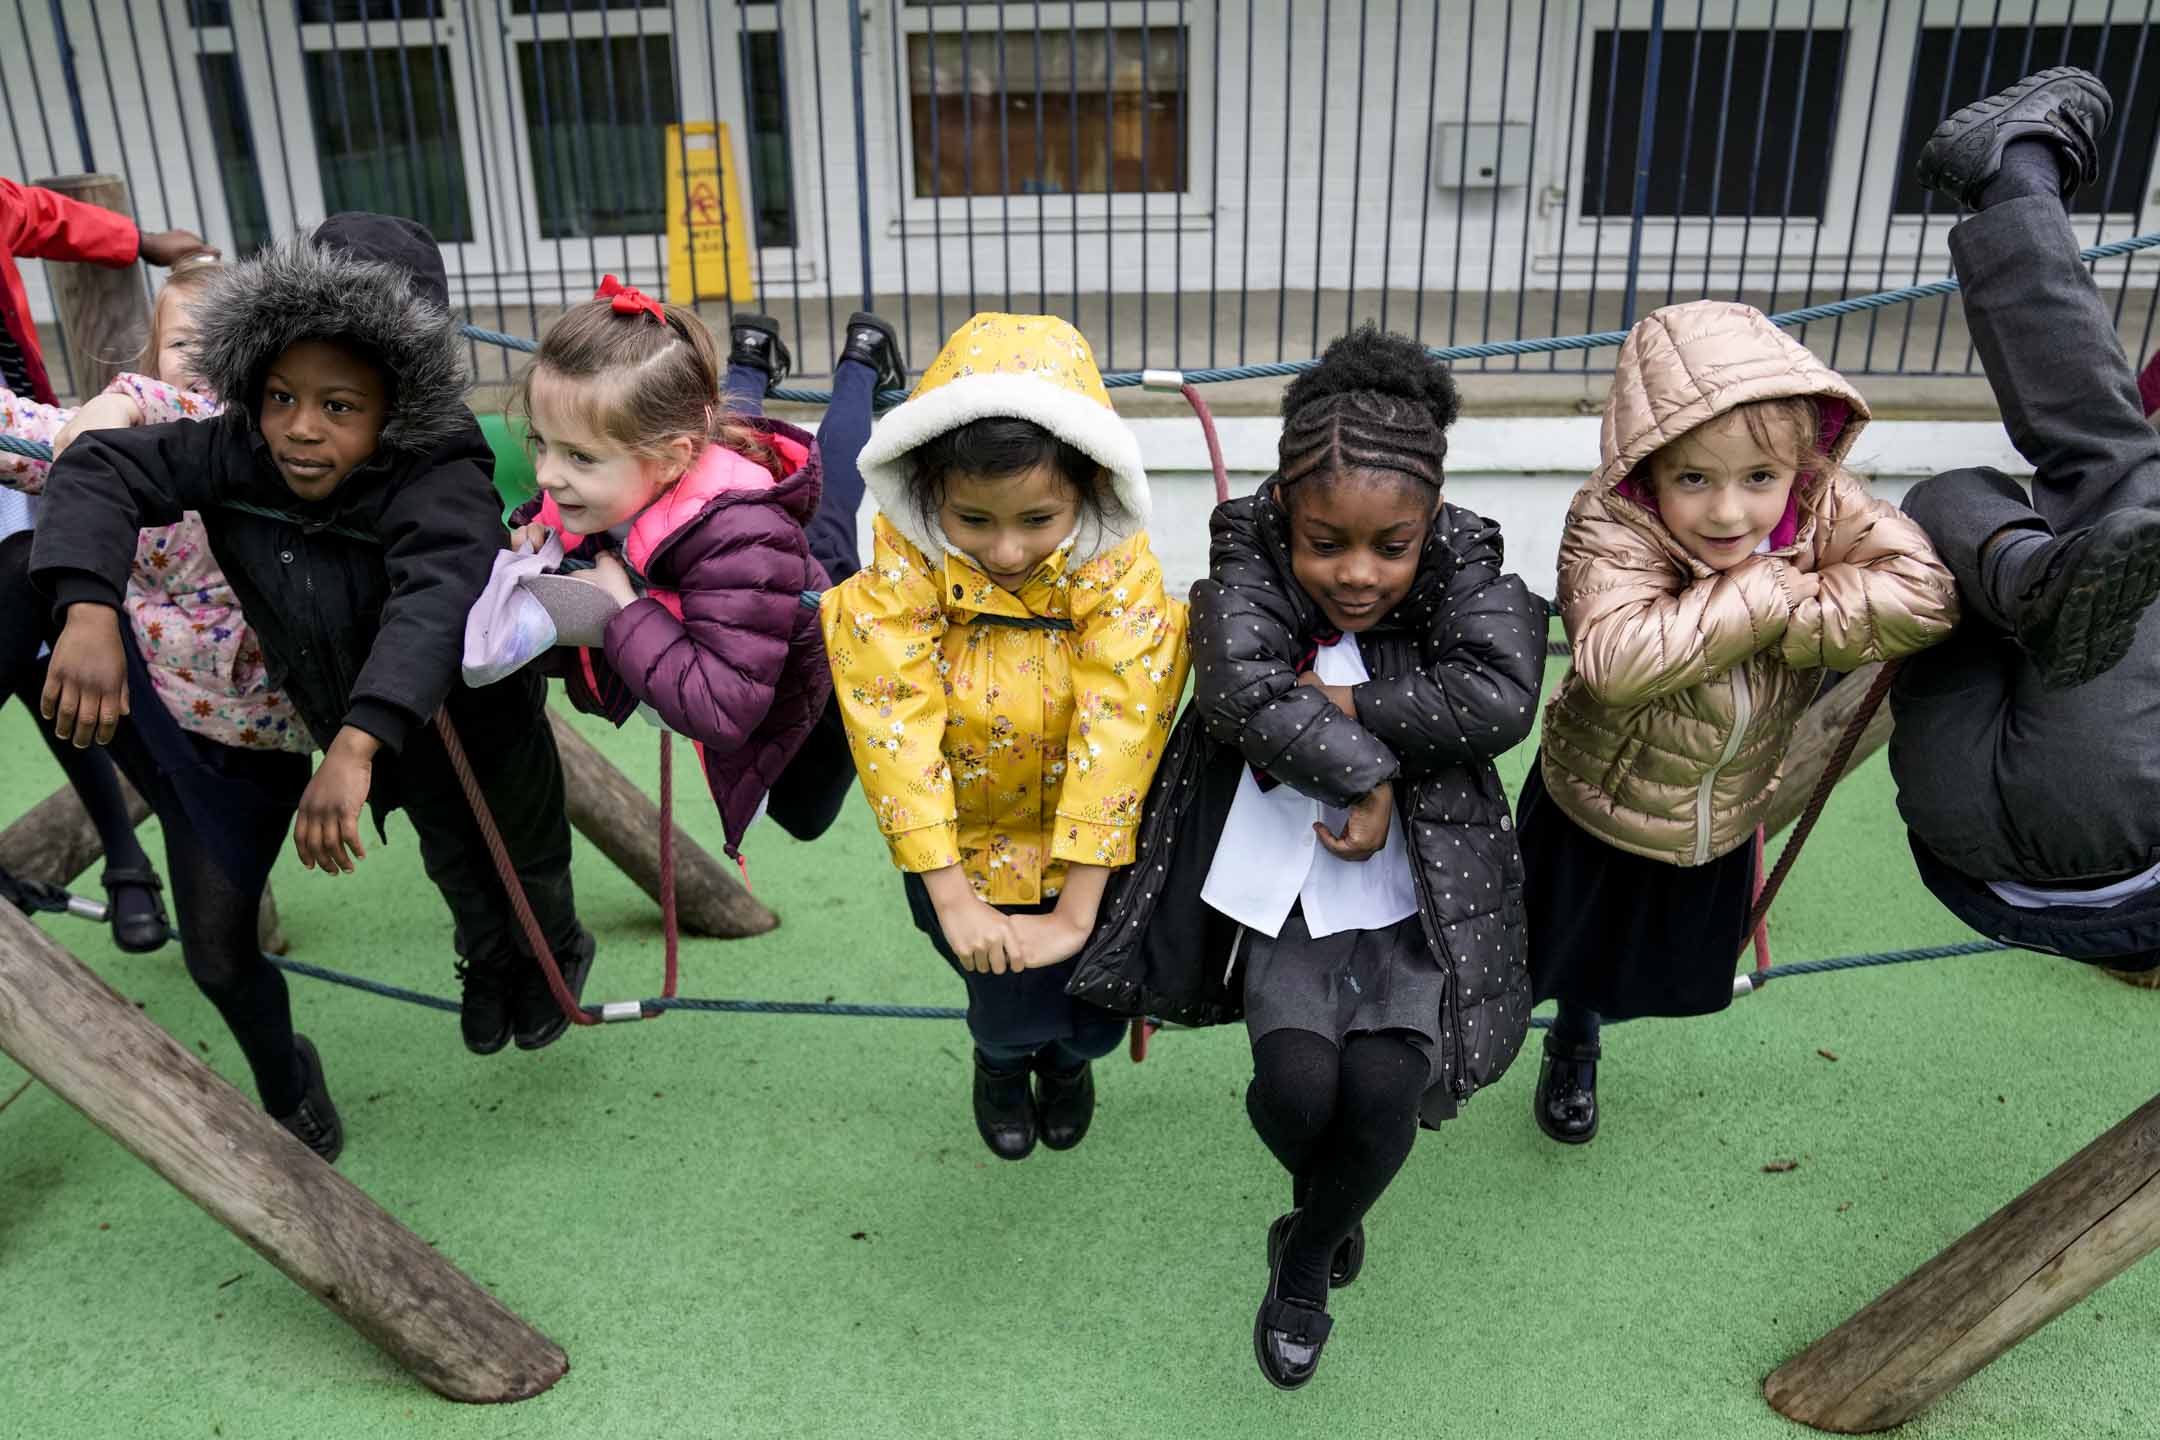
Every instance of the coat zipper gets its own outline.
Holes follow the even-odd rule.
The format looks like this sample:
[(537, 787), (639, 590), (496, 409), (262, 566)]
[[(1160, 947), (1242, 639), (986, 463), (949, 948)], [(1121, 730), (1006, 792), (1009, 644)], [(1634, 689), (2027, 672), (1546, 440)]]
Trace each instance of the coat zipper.
[(1744, 663), (1731, 671), (1734, 690), (1734, 720), (1732, 732), (1718, 760), (1705, 775), (1699, 786), (1696, 799), (1696, 844), (1693, 865), (1701, 866), (1710, 860), (1711, 792), (1716, 779), (1737, 753), (1751, 719), (1752, 699)]

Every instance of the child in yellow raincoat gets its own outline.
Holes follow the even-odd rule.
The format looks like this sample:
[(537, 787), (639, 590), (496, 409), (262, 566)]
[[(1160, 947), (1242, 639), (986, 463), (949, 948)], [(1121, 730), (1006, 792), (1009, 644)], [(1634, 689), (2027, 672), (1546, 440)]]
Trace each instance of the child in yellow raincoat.
[(863, 788), (901, 872), (915, 923), (966, 981), (975, 1057), (973, 1101), (978, 1131), (994, 1154), (1017, 1161), (1041, 1142), (1065, 1150), (1085, 1136), (1095, 1105), (1090, 1062), (1118, 1045), (1122, 1019), (1064, 994), (1073, 959), (1092, 930), (1109, 870), (1132, 863), (1143, 798), (1162, 754), (1188, 671), (1186, 606), (1168, 596), (1146, 533), (1150, 496), (1135, 437), (1111, 407), (1086, 339), (1057, 317), (980, 314), (958, 329), (910, 397), (880, 420), (859, 461), (878, 511), (871, 564), (824, 596), (821, 617), (836, 689)]

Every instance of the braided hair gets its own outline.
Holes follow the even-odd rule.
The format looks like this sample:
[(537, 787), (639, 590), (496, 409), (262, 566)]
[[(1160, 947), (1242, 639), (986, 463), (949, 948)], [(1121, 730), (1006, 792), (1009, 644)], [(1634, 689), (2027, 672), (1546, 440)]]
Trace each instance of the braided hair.
[(1353, 471), (1380, 472), (1437, 493), (1443, 484), (1447, 429), (1459, 415), (1459, 395), (1448, 365), (1433, 358), (1413, 339), (1381, 330), (1369, 322), (1330, 343), (1317, 366), (1299, 376), (1285, 391), (1282, 408), (1284, 427), (1279, 441), (1278, 488), (1286, 499), (1304, 487), (1330, 484)]

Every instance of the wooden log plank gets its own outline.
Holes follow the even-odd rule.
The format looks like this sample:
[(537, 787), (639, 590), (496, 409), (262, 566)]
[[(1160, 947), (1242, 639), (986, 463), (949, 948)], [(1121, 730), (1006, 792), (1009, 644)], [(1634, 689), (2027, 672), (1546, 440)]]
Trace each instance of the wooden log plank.
[[(149, 304), (139, 266), (114, 269), (94, 264), (47, 261), (46, 273), (64, 336), (77, 394), (82, 399), (97, 395), (123, 370), (140, 368), (149, 335)], [(133, 213), (127, 189), (120, 177), (104, 174), (77, 174), (36, 180), (35, 185), (128, 217)]]
[[(103, 857), (103, 847), (88, 813), (71, 787), (65, 784), (0, 831), (0, 867), (21, 878), (66, 887)], [(119, 778), (131, 821), (138, 826), (149, 816), (149, 806), (123, 776)]]
[(0, 905), (0, 1049), (436, 1392), (454, 1400), (487, 1403), (522, 1400), (548, 1389), (569, 1367), (563, 1351), (406, 1229), (23, 917)]
[[(0, 868), (19, 877), (67, 887), (103, 857), (103, 848), (90, 817), (71, 787), (64, 785), (4, 829), (0, 829)], [(290, 941), (283, 931), (273, 893), (266, 884), (258, 916), (258, 941), (264, 952), (282, 956), (290, 953)], [(131, 821), (138, 826), (151, 814), (148, 806), (123, 775), (118, 777)]]
[[(1776, 836), (1798, 819), (1826, 769), (1847, 726), (1880, 671), (1880, 663), (1871, 663), (1845, 677), (1825, 697), (1805, 712), (1786, 755), (1779, 786), (1765, 820), (1766, 834)], [(1854, 749), (1844, 775), (1848, 775), (1887, 743), (1892, 729), (1891, 705), (1886, 700), (1877, 710)]]
[[(565, 773), (566, 807), (572, 824), (658, 903), (660, 891), (659, 807), (552, 708), (549, 717)], [(773, 930), (780, 921), (677, 824), (674, 828), (679, 923), (683, 933), (726, 938), (747, 937)], [(681, 788), (702, 801), (706, 788), (692, 765), (685, 768), (678, 759), (678, 782), (688, 767), (692, 783)]]
[(1768, 1378), (1764, 1392), (1770, 1404), (1788, 1417), (1818, 1429), (1847, 1433), (1874, 1432), (1903, 1422), (2146, 1255), (2160, 1248), (2160, 1095), (2155, 1098)]

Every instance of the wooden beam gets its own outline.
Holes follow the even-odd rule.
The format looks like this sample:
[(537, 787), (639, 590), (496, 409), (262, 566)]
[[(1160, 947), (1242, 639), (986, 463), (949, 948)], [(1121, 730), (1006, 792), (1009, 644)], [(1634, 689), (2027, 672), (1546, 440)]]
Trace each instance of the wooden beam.
[[(65, 784), (0, 831), (0, 867), (21, 878), (66, 887), (103, 857), (103, 847), (89, 814), (71, 787)], [(150, 813), (149, 806), (123, 776), (119, 778), (131, 822), (139, 826)]]
[[(149, 304), (139, 265), (115, 269), (86, 263), (46, 261), (46, 274), (63, 332), (78, 397), (87, 398), (100, 394), (119, 372), (142, 367), (149, 331)], [(105, 174), (78, 174), (39, 179), (35, 185), (125, 216), (134, 215), (126, 188), (121, 178)]]
[(2110, 969), (2106, 972), (2114, 978), (2128, 985), (2139, 988), (2160, 990), (2160, 967), (2136, 972)]
[[(1882, 666), (1873, 662), (1843, 678), (1829, 693), (1805, 712), (1787, 752), (1778, 789), (1765, 820), (1766, 834), (1774, 837), (1797, 820), (1826, 769), (1847, 726), (1867, 694)], [(1891, 705), (1886, 700), (1874, 715), (1854, 749), (1841, 781), (1887, 742), (1892, 729)]]
[[(572, 824), (658, 903), (660, 815), (653, 801), (551, 708), (548, 714), (564, 769), (567, 811)], [(674, 829), (679, 925), (685, 934), (740, 939), (775, 929), (780, 921), (677, 824)], [(702, 804), (708, 791), (692, 764), (686, 791)]]
[[(4, 829), (0, 829), (0, 868), (19, 877), (67, 887), (103, 857), (103, 848), (91, 818), (71, 787), (65, 784)], [(274, 895), (266, 884), (258, 917), (258, 942), (265, 952), (281, 956), (290, 953), (290, 942), (282, 930)], [(125, 778), (116, 772), (131, 822), (138, 826), (151, 814), (148, 805)]]
[(1819, 1429), (1849, 1434), (1883, 1430), (1907, 1420), (2160, 1245), (2160, 1095), (2156, 1097), (1936, 1257), (1770, 1376), (1764, 1390), (1769, 1403), (1787, 1417)]
[(453, 1400), (487, 1403), (523, 1400), (548, 1389), (569, 1367), (563, 1351), (404, 1227), (23, 917), (0, 905), (0, 1049), (432, 1389)]

